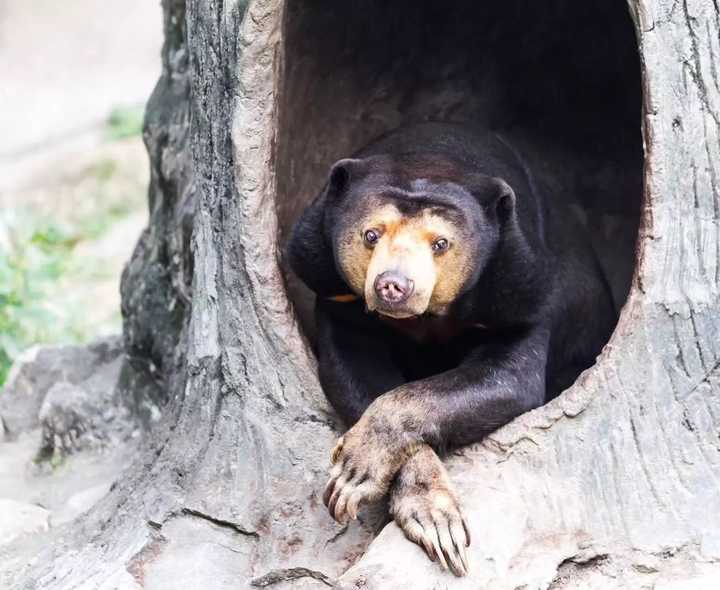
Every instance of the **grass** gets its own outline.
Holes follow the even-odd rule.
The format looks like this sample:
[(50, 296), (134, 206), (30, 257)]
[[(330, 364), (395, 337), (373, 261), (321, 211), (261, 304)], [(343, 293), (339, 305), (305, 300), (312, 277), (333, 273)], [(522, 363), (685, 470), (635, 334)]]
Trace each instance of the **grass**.
[(63, 326), (44, 302), (50, 297), (52, 286), (65, 271), (75, 237), (69, 229), (57, 225), (48, 220), (38, 218), (28, 211), (12, 210), (0, 213), (0, 385), (4, 382), (12, 362), (22, 350), (32, 343), (66, 339), (72, 332), (71, 326)]
[[(116, 142), (98, 150), (101, 156), (71, 175), (67, 181), (43, 189), (39, 195), (14, 194), (8, 204), (0, 205), (0, 388), (6, 380), (12, 363), (22, 351), (34, 344), (84, 342), (104, 333), (119, 332), (121, 321), (117, 297), (119, 273), (140, 230), (135, 224), (126, 229), (127, 221), (142, 216), (145, 209), (146, 173), (135, 155), (143, 148), (136, 139), (133, 144), (132, 157), (127, 156), (127, 142)], [(118, 110), (115, 126), (109, 125), (109, 131), (115, 138), (127, 136), (138, 124), (134, 114)]]
[(107, 131), (107, 137), (111, 140), (116, 140), (141, 135), (142, 131), (144, 112), (143, 106), (131, 106), (129, 107), (117, 107), (112, 110), (108, 120)]

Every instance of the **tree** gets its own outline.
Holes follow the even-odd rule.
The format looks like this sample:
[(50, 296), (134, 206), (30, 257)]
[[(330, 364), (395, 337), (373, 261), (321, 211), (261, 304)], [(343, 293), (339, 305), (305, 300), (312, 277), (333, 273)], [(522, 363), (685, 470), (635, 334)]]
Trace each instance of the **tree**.
[[(143, 456), (81, 524), (68, 531), (23, 574), (23, 588), (319, 587), (336, 583), (340, 588), (547, 588), (670, 587), (679, 579), (720, 577), (720, 347), (720, 172), (719, 5), (705, 0), (629, 0), (642, 68), (644, 167), (644, 199), (634, 278), (615, 333), (596, 365), (563, 395), (447, 460), (473, 532), (470, 577), (459, 582), (433, 564), (390, 523), (373, 539), (380, 512), (344, 528), (332, 523), (319, 499), (338, 427), (317, 383), (313, 355), (302, 330), (302, 296), (293, 307), (279, 259), (279, 246), (290, 221), (323, 178), (328, 163), (384, 129), (429, 112), (450, 117), (467, 108), (501, 118), (469, 71), (490, 71), (492, 63), (449, 59), (487, 39), (504, 39), (493, 26), (494, 8), (485, 7), (486, 30), (460, 27), (473, 3), (445, 3), (371, 2), (353, 10), (330, 2), (165, 0), (164, 70), (148, 106), (145, 136), (151, 160), (150, 222), (122, 279), (127, 360), (117, 392), (142, 415), (149, 403), (163, 405), (163, 420), (151, 426)], [(572, 14), (578, 27), (594, 20), (608, 26), (625, 11), (619, 1), (606, 8), (555, 0), (543, 4), (542, 14)], [(424, 46), (417, 35), (447, 15), (464, 33), (449, 41), (429, 36), (437, 46)], [(512, 2), (517, 30), (511, 32), (512, 46), (522, 45), (523, 27), (533, 20)], [(511, 70), (532, 52), (530, 44), (508, 54)], [(432, 78), (417, 63), (444, 75), (439, 93)], [(542, 71), (533, 81), (541, 98), (548, 96)], [(550, 19), (546, 36), (568, 23)], [(618, 159), (633, 158), (619, 142)], [(547, 103), (523, 103), (527, 113)]]

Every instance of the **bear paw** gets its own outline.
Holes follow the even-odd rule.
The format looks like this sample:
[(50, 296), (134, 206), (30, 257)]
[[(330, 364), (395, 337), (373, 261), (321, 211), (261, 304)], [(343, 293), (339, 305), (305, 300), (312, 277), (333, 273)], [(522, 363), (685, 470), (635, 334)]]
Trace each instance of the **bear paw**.
[[(398, 466), (392, 458), (392, 452), (380, 445), (373, 451), (357, 452), (356, 445), (348, 444), (348, 434), (340, 439), (332, 453), (333, 467), (331, 471), (330, 478), (323, 495), (323, 500), (333, 518), (340, 523), (348, 519), (356, 519), (359, 507), (363, 504), (379, 500), (387, 491)], [(366, 437), (364, 446), (374, 446)], [(363, 437), (358, 437), (359, 448)]]
[(432, 561), (438, 561), (444, 569), (450, 569), (456, 576), (465, 576), (468, 572), (468, 561), (466, 548), (470, 545), (470, 533), (456, 497), (451, 488), (443, 466), (435, 454), (429, 448), (423, 458), (419, 455), (406, 465), (400, 473), (391, 493), (390, 512), (398, 526), (402, 529), (407, 538), (423, 547)]

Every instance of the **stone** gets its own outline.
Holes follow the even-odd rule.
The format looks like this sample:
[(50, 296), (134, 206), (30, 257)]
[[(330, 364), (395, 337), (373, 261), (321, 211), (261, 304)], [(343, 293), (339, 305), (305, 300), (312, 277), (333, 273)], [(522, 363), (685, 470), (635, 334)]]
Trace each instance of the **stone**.
[(39, 506), (8, 499), (0, 499), (0, 545), (7, 544), (19, 537), (26, 534), (43, 532), (48, 531), (50, 526), (49, 521), (50, 515), (49, 511)]
[(50, 455), (54, 452), (65, 454), (94, 446), (98, 446), (107, 439), (106, 435), (101, 426), (103, 421), (103, 406), (92, 398), (92, 394), (83, 388), (64, 382), (59, 382), (52, 386), (48, 392), (39, 413), (39, 418), (42, 429), (42, 442), (41, 453)]
[(118, 335), (99, 340), (87, 346), (36, 346), (22, 354), (13, 367), (4, 389), (0, 394), (0, 416), (5, 434), (10, 439), (15, 438), (22, 432), (36, 428), (39, 424), (39, 414), (48, 393), (52, 387), (60, 382), (80, 387), (100, 405), (105, 405), (112, 400), (123, 357), (122, 341)]

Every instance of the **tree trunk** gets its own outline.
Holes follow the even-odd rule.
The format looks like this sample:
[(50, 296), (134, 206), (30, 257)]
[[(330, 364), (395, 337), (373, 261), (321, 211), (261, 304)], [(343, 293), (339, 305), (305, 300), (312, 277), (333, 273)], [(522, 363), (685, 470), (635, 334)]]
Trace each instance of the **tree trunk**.
[[(164, 0), (166, 41), (162, 76), (149, 104), (145, 136), (151, 159), (150, 222), (124, 275), (122, 285), (127, 359), (117, 394), (133, 406), (149, 427), (144, 454), (91, 514), (56, 538), (54, 545), (17, 576), (21, 588), (309, 588), (336, 585), (342, 588), (677, 588), (679, 581), (720, 576), (720, 303), (717, 292), (720, 274), (720, 6), (707, 0), (629, 0), (642, 68), (644, 163), (644, 196), (634, 278), (615, 333), (595, 365), (557, 399), (502, 428), (483, 442), (455, 453), (447, 462), (473, 532), (470, 576), (457, 580), (434, 564), (391, 523), (373, 538), (383, 521), (381, 509), (346, 527), (333, 523), (318, 497), (328, 473), (329, 452), (341, 429), (318, 386), (314, 358), (301, 328), (303, 294), (278, 264), (283, 233), (323, 179), (328, 164), (379, 133), (404, 121), (426, 116), (463, 117), (473, 112), (501, 118), (476, 71), (491, 71), (491, 63), (457, 57), (478, 41), (471, 27), (455, 41), (383, 61), (400, 46), (425, 47), (413, 35), (453, 8), (454, 3), (398, 3), (389, 20), (382, 2), (370, 2), (353, 12), (332, 2)], [(425, 70), (410, 67), (419, 61), (443, 77), (439, 89)], [(153, 423), (149, 407), (162, 406), (162, 419)], [(618, 159), (634, 157), (619, 142)], [(592, 20), (593, 3), (587, 3), (583, 19)], [(293, 307), (287, 292), (299, 293)], [(611, 9), (625, 15), (621, 2)]]

